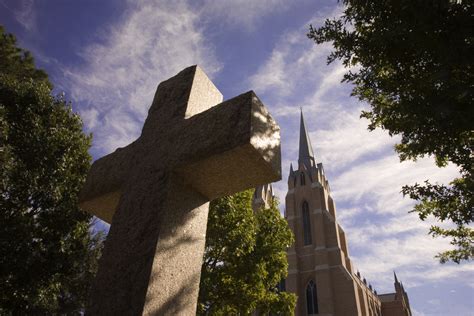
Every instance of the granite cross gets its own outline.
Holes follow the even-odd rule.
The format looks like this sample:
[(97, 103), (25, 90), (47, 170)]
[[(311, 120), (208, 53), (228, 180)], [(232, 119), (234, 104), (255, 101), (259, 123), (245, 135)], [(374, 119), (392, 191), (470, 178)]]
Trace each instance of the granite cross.
[(200, 273), (204, 249), (209, 200), (281, 178), (279, 127), (252, 90), (222, 103), (222, 95), (198, 66), (192, 66), (182, 71), (175, 76), (159, 84), (140, 137), (134, 142), (94, 162), (80, 196), (81, 207), (111, 224), (86, 313), (93, 315), (193, 315), (196, 310)]

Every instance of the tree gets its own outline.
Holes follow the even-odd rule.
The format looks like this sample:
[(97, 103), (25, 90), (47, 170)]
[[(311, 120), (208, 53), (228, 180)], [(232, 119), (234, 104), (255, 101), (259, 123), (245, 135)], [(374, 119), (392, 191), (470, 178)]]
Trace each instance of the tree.
[(13, 76), (20, 80), (24, 78), (30, 78), (34, 80), (43, 82), (50, 87), (52, 86), (48, 79), (47, 75), (43, 70), (35, 68), (34, 60), (30, 52), (16, 46), (16, 39), (13, 34), (5, 33), (4, 27), (0, 26), (0, 73), (5, 75), (6, 74)]
[(83, 308), (91, 279), (95, 273), (102, 244), (102, 235), (90, 234), (90, 216), (79, 209), (77, 196), (89, 167), (90, 157), (87, 152), (92, 137), (83, 134), (81, 121), (78, 115), (73, 113), (70, 105), (60, 96), (52, 96), (50, 83), (45, 72), (35, 68), (33, 59), (29, 53), (17, 47), (15, 38), (0, 27), (0, 238), (0, 315), (11, 315), (78, 314)]
[(328, 57), (328, 64), (340, 59), (348, 70), (343, 80), (354, 84), (352, 95), (371, 105), (371, 110), (362, 112), (361, 116), (370, 120), (369, 131), (379, 127), (388, 131), (390, 135), (401, 135), (401, 142), (394, 147), (402, 161), (432, 155), (439, 167), (446, 166), (449, 161), (459, 167), (460, 176), (447, 185), (426, 183), (404, 186), (402, 192), (419, 202), (413, 210), (423, 221), (431, 215), (440, 222), (448, 222), (449, 228), (432, 226), (429, 233), (434, 237), (439, 236), (450, 238), (454, 249), (442, 252), (437, 256), (442, 263), (451, 260), (458, 263), (464, 260), (472, 260), (474, 253), (474, 233), (470, 226), (473, 220), (473, 200), (474, 182), (472, 149), (474, 136), (473, 128), (474, 116), (473, 94), (474, 78), (472, 59), (474, 52), (474, 34), (472, 26), (473, 3), (461, 0), (418, 1), (404, 0), (388, 0), (380, 1), (342, 0), (345, 7), (343, 15), (338, 18), (329, 19), (319, 28), (310, 27), (308, 37), (317, 43), (332, 42), (334, 49)]
[(247, 315), (256, 310), (262, 313), (278, 313), (284, 315), (292, 315), (296, 304), (296, 298), (294, 294), (278, 291), (276, 286), (287, 274), (287, 268), (286, 249), (293, 243), (293, 236), (286, 222), (280, 215), (275, 201), (269, 209), (262, 209), (254, 213), (251, 206), (252, 196), (252, 191), (245, 191), (234, 195), (221, 198), (211, 202), (209, 214), (204, 262), (202, 267), (199, 296), (198, 315), (227, 315), (234, 314)]

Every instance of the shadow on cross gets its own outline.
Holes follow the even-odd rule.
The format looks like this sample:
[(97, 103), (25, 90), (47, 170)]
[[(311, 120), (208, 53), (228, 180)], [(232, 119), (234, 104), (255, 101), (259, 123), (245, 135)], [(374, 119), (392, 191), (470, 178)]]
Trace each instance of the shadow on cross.
[(181, 314), (195, 312), (199, 286), (199, 280), (205, 237), (209, 201), (221, 196), (228, 195), (252, 187), (281, 179), (280, 129), (254, 92), (250, 91), (221, 103), (222, 95), (199, 68), (195, 66), (184, 70), (177, 75), (159, 85), (140, 138), (130, 145), (96, 161), (91, 168), (81, 195), (81, 207), (112, 223), (91, 295), (90, 314)]
[[(151, 203), (159, 208), (152, 212), (134, 212), (133, 205), (137, 205), (137, 199), (122, 199), (121, 206), (130, 211), (116, 213), (106, 241), (109, 245), (104, 250), (98, 273), (90, 298), (87, 314), (94, 315), (117, 315), (125, 313), (129, 315), (155, 314), (162, 315), (169, 308), (174, 311), (189, 310), (189, 304), (194, 304), (198, 294), (195, 290), (199, 288), (200, 264), (195, 268), (195, 261), (201, 262), (206, 237), (202, 233), (202, 227), (207, 225), (207, 203), (201, 196), (192, 196), (179, 180), (177, 185), (181, 190), (166, 202), (162, 199), (155, 200)], [(112, 295), (113, 299), (98, 300), (93, 298), (101, 297), (106, 298)], [(160, 207), (160, 202), (169, 204)], [(166, 212), (165, 208), (169, 210), (172, 205), (176, 207)], [(187, 285), (181, 288), (182, 283)]]
[(200, 274), (194, 273), (186, 282), (187, 286), (182, 287), (171, 297), (165, 302), (162, 302), (160, 306), (153, 304), (153, 298), (146, 298), (145, 305), (150, 307), (146, 310), (146, 314), (153, 315), (185, 315), (188, 310), (189, 312), (189, 298), (194, 295), (193, 284), (198, 283), (199, 285), (200, 278)]

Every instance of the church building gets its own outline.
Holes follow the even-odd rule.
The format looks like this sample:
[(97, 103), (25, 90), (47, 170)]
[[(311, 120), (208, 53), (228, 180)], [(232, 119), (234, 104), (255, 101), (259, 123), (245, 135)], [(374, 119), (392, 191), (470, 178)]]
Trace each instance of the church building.
[[(337, 221), (336, 207), (331, 195), (329, 183), (325, 175), (322, 163), (316, 163), (310, 140), (305, 125), (303, 114), (301, 114), (298, 164), (294, 170), (291, 164), (288, 180), (288, 191), (286, 197), (286, 206), (285, 217), (295, 237), (295, 242), (287, 252), (289, 266), (287, 279), (285, 281), (285, 290), (296, 294), (298, 298), (295, 315), (344, 316), (358, 315), (369, 316), (411, 316), (411, 312), (408, 297), (402, 285), (394, 274), (395, 293), (379, 294), (355, 269), (349, 255), (345, 232)], [(263, 206), (273, 195), (271, 185), (257, 187), (254, 198), (254, 207)]]

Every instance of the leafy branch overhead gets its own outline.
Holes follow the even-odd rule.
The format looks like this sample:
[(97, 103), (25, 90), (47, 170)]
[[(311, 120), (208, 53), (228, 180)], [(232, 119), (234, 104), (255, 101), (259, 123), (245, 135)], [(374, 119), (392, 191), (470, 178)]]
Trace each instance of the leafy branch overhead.
[(460, 176), (447, 185), (426, 183), (404, 186), (402, 192), (419, 202), (413, 210), (423, 220), (431, 216), (442, 222), (450, 223), (448, 229), (435, 226), (430, 230), (430, 235), (450, 238), (453, 249), (439, 253), (440, 262), (469, 260), (474, 257), (474, 234), (472, 229), (474, 180), (473, 167), (474, 77), (472, 57), (474, 53), (474, 30), (472, 26), (473, 6), (471, 2), (446, 0), (434, 1), (387, 0), (380, 1), (343, 0), (344, 12), (340, 17), (329, 19), (319, 28), (310, 26), (308, 37), (317, 43), (332, 42), (334, 48), (328, 57), (328, 64), (340, 59), (348, 71), (342, 80), (354, 84), (352, 94), (370, 105), (370, 110), (362, 112), (361, 116), (370, 120), (369, 129), (381, 128), (393, 135), (401, 135), (401, 142), (394, 147), (401, 160), (415, 159), (428, 155), (433, 156), (439, 168), (451, 163), (458, 165)]

